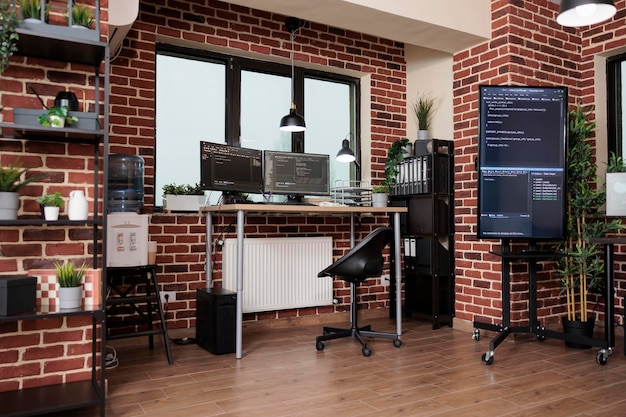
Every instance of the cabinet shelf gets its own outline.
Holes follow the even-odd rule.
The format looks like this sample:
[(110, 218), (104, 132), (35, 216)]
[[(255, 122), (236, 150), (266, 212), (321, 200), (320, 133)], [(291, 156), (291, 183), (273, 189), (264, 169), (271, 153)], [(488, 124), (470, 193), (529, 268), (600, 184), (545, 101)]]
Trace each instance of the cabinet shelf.
[[(103, 42), (95, 41), (84, 39), (67, 37), (55, 34), (49, 34), (38, 31), (22, 28), (18, 28), (17, 31), (19, 38), (17, 45), (19, 55), (44, 59), (89, 65), (98, 67), (105, 57), (108, 44)], [(74, 29), (79, 31), (82, 29)]]
[(101, 141), (105, 134), (104, 130), (96, 130), (72, 128), (58, 128), (8, 123), (4, 122), (0, 124), (0, 129), (4, 138), (27, 139), (31, 140), (72, 142), (92, 144), (96, 144)]

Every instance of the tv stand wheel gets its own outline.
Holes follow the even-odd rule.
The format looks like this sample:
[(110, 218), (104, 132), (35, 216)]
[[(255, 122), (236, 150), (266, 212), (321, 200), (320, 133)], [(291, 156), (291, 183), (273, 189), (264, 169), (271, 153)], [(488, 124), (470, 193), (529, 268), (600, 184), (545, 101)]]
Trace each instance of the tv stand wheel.
[(486, 365), (492, 365), (494, 360), (494, 352), (492, 351), (491, 351), (484, 353), (482, 356), (482, 362)]
[(369, 357), (371, 354), (371, 350), (365, 346), (362, 349), (362, 353), (364, 357)]
[(318, 351), (323, 351), (325, 346), (323, 342), (319, 341), (317, 342), (316, 343), (316, 350)]
[(402, 345), (402, 341), (400, 339), (396, 338), (393, 341), (394, 346), (397, 348), (398, 348)]
[(608, 354), (606, 350), (605, 349), (601, 349), (598, 353), (596, 357), (596, 362), (600, 365), (606, 365), (608, 361)]

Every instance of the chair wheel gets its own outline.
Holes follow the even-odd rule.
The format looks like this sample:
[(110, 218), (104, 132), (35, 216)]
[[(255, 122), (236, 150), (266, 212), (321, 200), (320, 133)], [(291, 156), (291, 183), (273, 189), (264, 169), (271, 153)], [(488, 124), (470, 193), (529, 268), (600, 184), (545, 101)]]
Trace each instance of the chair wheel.
[(323, 350), (325, 346), (323, 342), (319, 341), (317, 341), (316, 344), (316, 349), (317, 351), (321, 351)]
[(393, 340), (393, 343), (396, 348), (398, 348), (402, 345), (402, 341), (399, 339), (397, 338)]
[(362, 349), (362, 353), (364, 357), (369, 357), (371, 354), (371, 350), (368, 348), (367, 347), (363, 347)]

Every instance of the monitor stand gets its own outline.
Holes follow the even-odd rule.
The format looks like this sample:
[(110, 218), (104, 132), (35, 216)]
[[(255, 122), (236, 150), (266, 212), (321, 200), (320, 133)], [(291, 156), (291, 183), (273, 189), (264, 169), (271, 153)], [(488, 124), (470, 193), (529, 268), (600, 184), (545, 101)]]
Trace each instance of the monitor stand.
[(222, 194), (222, 198), (223, 204), (238, 204), (247, 203), (247, 197), (238, 192), (228, 191), (224, 191)]
[(304, 196), (299, 194), (295, 195), (288, 195), (288, 197), (286, 201), (280, 204), (291, 205), (301, 205), (312, 206), (316, 204), (309, 203), (304, 201)]

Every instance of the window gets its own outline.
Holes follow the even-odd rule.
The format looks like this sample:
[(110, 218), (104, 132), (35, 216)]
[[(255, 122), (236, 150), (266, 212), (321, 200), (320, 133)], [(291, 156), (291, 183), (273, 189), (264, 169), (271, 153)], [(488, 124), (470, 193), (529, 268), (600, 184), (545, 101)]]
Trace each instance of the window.
[[(198, 183), (200, 176), (199, 142), (207, 141), (256, 149), (329, 154), (331, 162), (331, 188), (335, 180), (358, 179), (354, 164), (339, 163), (334, 159), (344, 138), (350, 139), (352, 149), (358, 154), (358, 79), (296, 67), (294, 78), (295, 98), (298, 111), (306, 119), (307, 129), (304, 133), (281, 132), (278, 128), (280, 119), (289, 111), (291, 100), (291, 66), (160, 44), (157, 49), (156, 70), (156, 123), (155, 206), (162, 205), (162, 185), (170, 183)], [(215, 202), (218, 197), (211, 195), (211, 202)]]
[(609, 153), (614, 152), (617, 156), (626, 157), (626, 145), (624, 142), (626, 139), (626, 115), (623, 113), (626, 108), (626, 96), (624, 93), (624, 86), (626, 86), (626, 54), (609, 59), (607, 64), (608, 110), (608, 149)]

